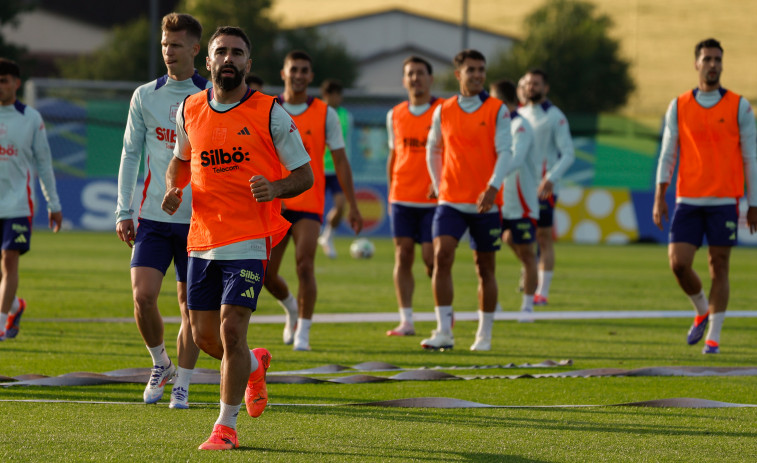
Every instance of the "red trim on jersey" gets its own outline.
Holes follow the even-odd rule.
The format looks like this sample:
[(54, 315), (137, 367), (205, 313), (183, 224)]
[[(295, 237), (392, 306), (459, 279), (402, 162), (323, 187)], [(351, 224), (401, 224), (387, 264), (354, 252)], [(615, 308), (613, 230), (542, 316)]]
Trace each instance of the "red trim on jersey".
[(515, 177), (516, 179), (517, 190), (519, 201), (523, 210), (522, 218), (528, 218), (530, 215), (531, 210), (530, 210), (522, 192), (519, 175)]
[(28, 204), (30, 211), (30, 221), (34, 214), (34, 206), (32, 194), (31, 183), (31, 173), (27, 171), (27, 186), (26, 184), (27, 198)]
[(151, 179), (151, 171), (149, 167), (149, 163), (150, 159), (149, 156), (146, 156), (147, 169), (148, 173), (145, 182), (143, 190), (143, 195), (141, 203), (140, 201), (140, 206), (138, 215), (141, 216), (141, 210), (146, 199), (148, 189)]

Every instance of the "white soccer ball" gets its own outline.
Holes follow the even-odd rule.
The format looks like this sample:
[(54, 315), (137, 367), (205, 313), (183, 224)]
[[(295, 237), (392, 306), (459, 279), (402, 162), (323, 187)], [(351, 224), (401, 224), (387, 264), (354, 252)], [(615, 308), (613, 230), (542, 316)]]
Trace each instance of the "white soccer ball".
[(358, 259), (366, 259), (371, 258), (374, 254), (375, 250), (375, 246), (372, 242), (365, 238), (358, 238), (351, 243), (350, 248), (350, 254), (353, 258)]

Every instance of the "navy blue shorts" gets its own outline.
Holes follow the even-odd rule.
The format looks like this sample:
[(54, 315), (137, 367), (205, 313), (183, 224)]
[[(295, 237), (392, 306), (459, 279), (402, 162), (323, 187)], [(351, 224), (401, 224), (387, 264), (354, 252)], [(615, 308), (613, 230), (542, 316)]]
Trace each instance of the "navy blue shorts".
[(294, 224), (300, 220), (304, 219), (308, 219), (316, 221), (320, 224), (324, 223), (322, 214), (292, 210), (288, 209), (284, 209), (281, 214), (282, 214), (283, 218), (293, 225), (288, 230), (286, 234), (291, 235), (293, 228)]
[(31, 234), (32, 227), (30, 217), (19, 217), (15, 218), (10, 218), (0, 219), (0, 248), (3, 250), (17, 250), (21, 254), (28, 252), (30, 248)]
[(738, 205), (702, 206), (696, 206), (677, 203), (671, 221), (669, 236), (669, 243), (682, 242), (691, 244), (697, 247), (702, 246), (704, 236), (710, 246), (734, 246), (737, 242), (738, 218)]
[(339, 182), (336, 174), (325, 174), (325, 192), (329, 192), (333, 195), (338, 194), (343, 192), (343, 191)]
[(470, 234), (470, 249), (481, 252), (491, 252), (498, 251), (501, 246), (501, 227), (502, 221), (500, 212), (486, 213), (464, 213), (445, 205), (438, 205), (435, 211), (432, 228), (432, 236), (436, 238), (443, 235), (447, 235), (459, 240), (468, 229)]
[(514, 244), (529, 244), (535, 242), (536, 226), (536, 221), (530, 218), (523, 218), (519, 219), (503, 219), (503, 231), (509, 230)]
[(176, 280), (180, 282), (187, 282), (187, 264), (188, 260), (187, 243), (187, 237), (189, 229), (189, 224), (162, 222), (139, 218), (132, 254), (131, 267), (147, 267), (154, 268), (165, 274), (173, 259), (176, 275)]
[(390, 204), (391, 216), (391, 220), (392, 236), (396, 238), (403, 237), (411, 238), (417, 243), (428, 243), (432, 242), (432, 227), (434, 215), (436, 207), (415, 207), (396, 204)]
[(255, 311), (258, 297), (263, 285), (267, 261), (254, 259), (240, 260), (209, 260), (193, 257), (189, 257), (189, 265), (187, 295), (189, 309), (202, 311), (213, 310), (219, 310), (222, 304), (242, 306)]
[(539, 199), (539, 218), (537, 223), (537, 227), (542, 228), (552, 227), (554, 223), (554, 212), (555, 206), (557, 202), (558, 197), (555, 195), (551, 195), (548, 199), (544, 200)]

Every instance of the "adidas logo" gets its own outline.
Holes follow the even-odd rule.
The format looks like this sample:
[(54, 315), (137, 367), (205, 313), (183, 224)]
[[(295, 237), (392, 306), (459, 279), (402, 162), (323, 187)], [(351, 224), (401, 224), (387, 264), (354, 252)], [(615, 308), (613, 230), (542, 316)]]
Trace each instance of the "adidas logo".
[(251, 287), (250, 288), (240, 294), (240, 296), (250, 298), (255, 298), (255, 294), (254, 289), (255, 288)]
[(486, 126), (486, 124), (483, 120), (480, 124), (480, 126)]
[(13, 241), (16, 243), (27, 243), (27, 239), (26, 239), (25, 235), (20, 235)]
[(244, 128), (236, 134), (240, 135), (250, 135), (250, 133), (247, 127), (244, 127)]

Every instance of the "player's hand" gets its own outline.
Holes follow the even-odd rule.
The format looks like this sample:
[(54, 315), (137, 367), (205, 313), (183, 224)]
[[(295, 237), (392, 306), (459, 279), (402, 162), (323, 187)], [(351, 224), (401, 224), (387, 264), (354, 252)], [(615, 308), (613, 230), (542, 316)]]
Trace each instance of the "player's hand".
[(133, 241), (135, 238), (135, 231), (134, 224), (132, 219), (126, 219), (117, 223), (116, 227), (116, 231), (118, 236), (120, 240), (124, 242), (131, 248), (133, 247)]
[(49, 220), (49, 227), (54, 231), (52, 232), (57, 233), (61, 228), (63, 216), (62, 215), (62, 211), (55, 212), (48, 212)]
[(181, 204), (182, 200), (182, 195), (183, 193), (181, 189), (175, 187), (166, 191), (165, 195), (161, 206), (162, 210), (172, 216), (178, 209)]
[(277, 192), (274, 184), (261, 175), (256, 175), (249, 179), (250, 184), (250, 188), (253, 195), (257, 202), (267, 202), (271, 201), (277, 197)]
[(363, 220), (362, 216), (357, 207), (350, 207), (348, 219), (351, 228), (356, 235), (362, 231), (363, 227)]
[[(668, 207), (667, 202), (663, 199), (656, 198), (654, 203), (653, 210), (653, 221), (657, 227), (661, 230), (663, 230), (663, 225), (662, 223), (663, 219), (669, 220), (668, 213)], [(757, 212), (755, 212), (755, 220), (757, 220)], [(757, 228), (757, 221), (755, 221), (755, 225)]]
[(492, 207), (498, 191), (495, 187), (489, 186), (486, 191), (482, 192), (479, 196), (477, 200), (477, 211), (480, 213), (485, 213), (489, 211)]
[(747, 211), (746, 218), (747, 224), (749, 228), (751, 234), (754, 234), (757, 230), (757, 206), (750, 206)]
[(543, 200), (547, 200), (552, 196), (553, 192), (554, 184), (550, 181), (545, 178), (543, 178), (539, 186), (537, 191), (538, 193), (539, 199)]

